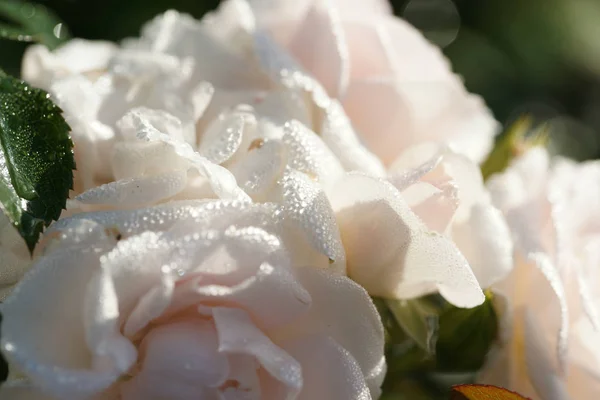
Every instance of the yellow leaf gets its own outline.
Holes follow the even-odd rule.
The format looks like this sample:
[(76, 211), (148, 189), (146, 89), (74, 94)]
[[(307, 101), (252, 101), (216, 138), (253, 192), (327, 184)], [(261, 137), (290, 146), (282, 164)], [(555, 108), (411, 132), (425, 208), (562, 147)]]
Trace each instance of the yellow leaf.
[(489, 385), (458, 385), (453, 387), (450, 400), (531, 400), (516, 393), (503, 388)]

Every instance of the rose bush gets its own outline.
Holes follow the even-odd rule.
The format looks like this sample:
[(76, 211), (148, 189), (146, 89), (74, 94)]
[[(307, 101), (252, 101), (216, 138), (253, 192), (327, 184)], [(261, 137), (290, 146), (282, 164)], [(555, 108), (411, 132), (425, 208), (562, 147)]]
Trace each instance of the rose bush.
[(347, 278), (311, 267), (309, 258), (290, 257), (290, 244), (277, 235), (282, 229), (276, 205), (220, 201), (172, 203), (144, 210), (87, 213), (59, 221), (46, 235), (43, 253), (3, 306), (2, 348), (17, 378), (0, 388), (2, 399), (200, 399), (369, 399), (378, 397), (385, 370), (383, 329), (377, 311), (365, 290)]
[(505, 306), (503, 316), (503, 341), (492, 355), (480, 377), (481, 382), (501, 385), (533, 398), (556, 399), (591, 399), (596, 397), (600, 387), (600, 354), (597, 349), (599, 321), (598, 264), (600, 260), (600, 165), (597, 161), (579, 163), (561, 158), (551, 159), (543, 148), (535, 148), (516, 160), (508, 170), (490, 179), (489, 186), (494, 202), (506, 216), (515, 242), (515, 268), (506, 279), (493, 286)]
[[(382, 326), (369, 294), (385, 305), (437, 292), (454, 306), (471, 308), (484, 302), (483, 288), (494, 286), (513, 269), (513, 247), (505, 218), (490, 198), (477, 165), (489, 149), (496, 124), (479, 99), (467, 93), (440, 53), (404, 22), (391, 16), (383, 1), (353, 2), (343, 7), (335, 1), (272, 2), (229, 0), (199, 21), (171, 10), (146, 23), (140, 37), (125, 40), (121, 45), (74, 40), (53, 52), (39, 46), (29, 47), (23, 62), (23, 78), (49, 91), (71, 125), (77, 163), (74, 191), (61, 218), (43, 236), (30, 271), (3, 305), (2, 350), (11, 364), (11, 383), (2, 387), (1, 398), (120, 399), (254, 398), (361, 399), (378, 398), (385, 369)], [(23, 262), (5, 282), (11, 286), (31, 263)], [(19, 252), (19, 247), (7, 248), (3, 239), (0, 252)], [(390, 51), (391, 35), (398, 38), (397, 49)], [(319, 43), (312, 57), (308, 43)]]

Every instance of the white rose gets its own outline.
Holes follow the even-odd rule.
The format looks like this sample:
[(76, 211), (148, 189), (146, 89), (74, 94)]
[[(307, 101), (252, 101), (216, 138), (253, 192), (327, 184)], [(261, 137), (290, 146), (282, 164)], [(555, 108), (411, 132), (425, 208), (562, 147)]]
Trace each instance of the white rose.
[(507, 305), (502, 320), (504, 341), (490, 358), (480, 377), (481, 382), (501, 385), (529, 396), (552, 400), (581, 399), (596, 399), (600, 391), (600, 354), (598, 347), (600, 322), (598, 316), (600, 301), (598, 266), (600, 262), (600, 165), (597, 161), (580, 163), (559, 158), (552, 161), (544, 149), (536, 148), (519, 158), (504, 173), (491, 177), (489, 184), (494, 202), (505, 214), (515, 242), (515, 268), (508, 278), (493, 287)]
[[(430, 141), (443, 141), (459, 152), (478, 162), (483, 161), (492, 146), (494, 136), (500, 127), (479, 97), (468, 93), (459, 77), (452, 73), (450, 65), (439, 49), (430, 43), (411, 25), (393, 15), (386, 0), (300, 0), (296, 1), (276, 0), (248, 0), (256, 14), (258, 29), (265, 29), (273, 35), (279, 44), (286, 48), (298, 62), (319, 80), (331, 96), (341, 101), (348, 115), (371, 150), (375, 152), (386, 165), (390, 165), (398, 155), (410, 145)], [(234, 0), (229, 3), (241, 3)]]
[[(465, 308), (483, 302), (483, 294), (468, 261), (479, 263), (487, 248), (495, 249), (495, 241), (481, 240), (484, 250), (478, 251), (479, 244), (461, 243), (468, 260), (458, 250), (451, 238), (478, 238), (479, 229), (487, 229), (485, 217), (480, 225), (464, 224), (466, 231), (444, 232), (421, 220), (435, 204), (413, 200), (408, 205), (402, 192), (417, 181), (403, 182), (395, 174), (412, 174), (409, 170), (398, 168), (387, 172), (378, 158), (361, 145), (340, 103), (328, 96), (319, 83), (301, 70), (289, 56), (268, 37), (255, 29), (255, 21), (245, 1), (225, 2), (220, 11), (199, 21), (172, 11), (156, 18), (145, 27), (141, 38), (129, 40), (110, 63), (106, 75), (92, 81), (82, 74), (59, 79), (50, 86), (70, 117), (80, 122), (83, 129), (75, 138), (76, 145), (98, 155), (103, 171), (110, 169), (113, 181), (98, 187), (93, 184), (72, 203), (69, 212), (88, 211), (100, 208), (134, 208), (172, 200), (214, 197), (271, 201), (284, 205), (282, 211), (301, 228), (290, 233), (319, 249), (321, 255), (312, 265), (346, 272), (373, 295), (395, 298), (409, 298), (439, 291), (452, 303)], [(152, 68), (169, 64), (194, 66), (170, 86), (163, 82), (170, 69)], [(110, 127), (110, 146), (99, 146), (88, 130), (99, 126)], [(195, 111), (172, 113), (171, 102), (161, 101), (160, 92), (180, 98), (175, 104), (192, 104)], [(126, 96), (130, 91), (156, 94), (158, 101), (142, 106)], [(463, 186), (456, 175), (447, 181), (463, 187), (457, 191), (469, 191), (470, 185), (481, 186), (479, 175), (471, 185), (469, 173)], [(459, 222), (472, 221), (478, 214), (465, 204)], [(101, 105), (88, 114), (81, 110), (88, 100)], [(110, 110), (111, 117), (123, 113), (117, 121), (103, 119), (102, 109)], [(70, 94), (74, 88), (88, 87), (81, 99)], [(474, 199), (461, 195), (468, 204), (480, 203), (479, 194)], [(106, 87), (99, 84), (103, 79), (120, 84)], [(151, 70), (140, 79), (137, 71)], [(197, 138), (188, 129), (195, 124)], [(191, 94), (184, 88), (200, 88)], [(68, 80), (79, 80), (83, 85), (75, 85)], [(200, 119), (196, 117), (208, 104)], [(490, 238), (488, 230), (481, 238)], [(203, 80), (209, 81), (212, 92)]]
[(16, 376), (22, 377), (0, 388), (2, 399), (161, 399), (361, 399), (378, 398), (385, 370), (383, 328), (375, 308), (367, 293), (350, 279), (313, 268), (295, 268), (286, 244), (277, 234), (281, 220), (274, 219), (274, 204), (253, 205), (239, 202), (207, 201), (188, 203), (172, 203), (148, 209), (80, 214), (57, 223), (46, 236), (45, 252), (2, 306), (2, 349)]

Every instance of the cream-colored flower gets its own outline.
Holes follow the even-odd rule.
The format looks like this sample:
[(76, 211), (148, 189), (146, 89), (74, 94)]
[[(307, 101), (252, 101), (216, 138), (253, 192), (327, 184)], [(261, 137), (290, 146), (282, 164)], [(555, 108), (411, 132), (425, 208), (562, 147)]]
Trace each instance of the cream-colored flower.
[(1, 399), (115, 399), (307, 399), (377, 399), (385, 372), (383, 329), (377, 311), (365, 290), (346, 277), (311, 268), (308, 259), (292, 258), (289, 246), (295, 246), (278, 235), (284, 221), (277, 217), (277, 205), (213, 200), (201, 202), (173, 203), (141, 210), (85, 213), (60, 221), (47, 233), (44, 252), (2, 307), (2, 349), (17, 379), (0, 388)]
[(498, 384), (531, 397), (552, 400), (581, 399), (596, 399), (600, 394), (600, 352), (598, 348), (600, 323), (598, 317), (600, 301), (598, 266), (600, 262), (600, 163), (594, 162), (578, 163), (560, 158), (552, 160), (544, 149), (536, 148), (517, 159), (507, 171), (491, 178), (489, 184), (493, 200), (506, 216), (515, 242), (515, 268), (508, 278), (493, 287), (507, 305), (503, 318), (504, 340), (492, 355), (480, 378), (482, 382)]
[(426, 141), (441, 141), (477, 162), (482, 161), (490, 150), (499, 126), (480, 98), (467, 92), (460, 78), (453, 73), (449, 64), (439, 49), (427, 41), (418, 31), (405, 21), (392, 15), (390, 8), (385, 0), (300, 0), (296, 1), (278, 0), (249, 0), (257, 16), (257, 28), (267, 30), (309, 72), (317, 78), (332, 97), (339, 99), (353, 123), (368, 146), (386, 165), (390, 165), (399, 154), (409, 146)]
[[(397, 166), (387, 171), (380, 160), (362, 145), (339, 101), (330, 97), (318, 81), (304, 72), (288, 54), (260, 29), (250, 6), (244, 0), (225, 1), (219, 10), (199, 21), (170, 10), (145, 26), (140, 38), (127, 40), (109, 61), (103, 75), (75, 74), (52, 81), (49, 89), (66, 113), (73, 130), (77, 156), (82, 158), (79, 182), (83, 191), (70, 204), (68, 213), (106, 209), (135, 208), (175, 200), (210, 198), (229, 198), (281, 204), (288, 219), (297, 223), (291, 234), (321, 251), (311, 265), (347, 273), (373, 295), (395, 298), (409, 298), (439, 291), (456, 306), (471, 307), (483, 301), (483, 294), (473, 272), (487, 248), (497, 248), (495, 241), (483, 240), (478, 244), (470, 240), (489, 238), (489, 232), (479, 235), (493, 212), (485, 204), (481, 220), (472, 205), (483, 202), (484, 194), (469, 198), (470, 186), (482, 186), (478, 175), (454, 176), (446, 180), (449, 185), (457, 185), (458, 202), (466, 202), (458, 216), (444, 215), (458, 228), (444, 231), (430, 224), (427, 216), (437, 212), (434, 202), (423, 202), (424, 197), (407, 199), (407, 193), (420, 179), (419, 165)], [(411, 181), (403, 181), (404, 176), (419, 175)], [(499, 242), (503, 247), (506, 242), (501, 232)], [(38, 59), (26, 59), (25, 63), (39, 63)], [(458, 249), (464, 249), (467, 259)]]

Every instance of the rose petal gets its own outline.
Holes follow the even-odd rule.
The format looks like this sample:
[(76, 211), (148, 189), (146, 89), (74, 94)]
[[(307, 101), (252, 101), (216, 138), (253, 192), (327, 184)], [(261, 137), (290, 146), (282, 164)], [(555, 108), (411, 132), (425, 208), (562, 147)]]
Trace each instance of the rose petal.
[(119, 303), (112, 278), (106, 269), (102, 268), (92, 276), (88, 284), (84, 300), (83, 320), (85, 327), (86, 344), (94, 355), (92, 367), (96, 370), (110, 370), (116, 368), (121, 371), (126, 371), (131, 365), (132, 360), (137, 360), (137, 351), (133, 344), (121, 335), (119, 320)]
[(300, 391), (303, 385), (302, 370), (297, 361), (276, 345), (256, 327), (247, 313), (240, 309), (216, 307), (212, 311), (219, 338), (219, 351), (228, 354), (245, 354), (254, 356), (265, 370), (276, 380), (285, 386), (287, 395), (291, 397)]
[(328, 257), (332, 268), (337, 271), (344, 271), (346, 262), (345, 251), (343, 247), (333, 211), (326, 196), (321, 187), (304, 174), (293, 170), (288, 170), (280, 182), (282, 192), (281, 196), (285, 215), (299, 225), (301, 230), (312, 246), (320, 252)]
[(332, 339), (325, 336), (310, 336), (282, 345), (285, 350), (301, 364), (304, 385), (298, 397), (299, 400), (320, 399), (345, 400), (369, 400), (373, 398), (370, 393), (359, 365), (349, 352)]
[[(287, 268), (275, 267), (263, 262), (254, 276), (250, 277), (238, 284), (228, 286), (223, 284), (215, 283), (213, 278), (205, 276), (187, 281), (177, 289), (169, 313), (203, 302), (213, 303), (217, 302), (225, 306), (242, 307), (252, 313), (256, 321), (265, 329), (271, 329), (290, 322), (306, 311), (311, 301), (311, 297), (297, 281)], [(277, 304), (272, 303), (272, 298), (277, 298)], [(265, 297), (265, 292), (271, 293)]]
[[(76, 398), (89, 396), (104, 390), (117, 380), (135, 361), (135, 357), (129, 358), (132, 353), (113, 354), (112, 365), (98, 370), (94, 369), (95, 359), (94, 354), (99, 348), (88, 350), (84, 322), (82, 318), (82, 306), (86, 293), (88, 283), (100, 266), (97, 253), (81, 249), (74, 252), (65, 249), (56, 251), (38, 261), (29, 274), (22, 280), (13, 293), (3, 304), (2, 349), (11, 364), (27, 375), (32, 382), (44, 392), (60, 398)], [(48, 308), (48, 303), (61, 306)]]
[(340, 163), (321, 139), (313, 132), (297, 121), (290, 121), (284, 125), (284, 133), (282, 141), (287, 147), (288, 151), (288, 166), (296, 170), (303, 172), (309, 176), (313, 177), (324, 183), (334, 181), (343, 175), (344, 170)]
[(288, 47), (291, 54), (319, 81), (332, 97), (339, 97), (345, 92), (350, 74), (348, 47), (338, 11), (330, 1), (317, 1), (312, 4)]
[(173, 196), (182, 191), (188, 182), (187, 171), (183, 170), (175, 170), (163, 174), (151, 176), (125, 179), (113, 182), (88, 190), (75, 198), (76, 201), (85, 205), (101, 205), (118, 206), (124, 208), (154, 204)]
[(167, 398), (187, 400), (194, 400), (199, 398), (218, 399), (216, 391), (209, 388), (216, 388), (225, 382), (229, 374), (229, 363), (227, 357), (218, 351), (218, 339), (216, 330), (212, 322), (195, 318), (172, 322), (166, 325), (155, 327), (144, 337), (140, 350), (141, 356), (141, 370), (129, 381), (121, 385), (123, 398), (127, 400), (140, 399), (163, 399)]
[(33, 45), (28, 47), (24, 55), (22, 65), (22, 78), (35, 86), (42, 88), (47, 89), (52, 80), (62, 76), (66, 76), (70, 74), (77, 74), (97, 71), (105, 69), (110, 59), (117, 51), (117, 47), (114, 43), (103, 41), (91, 41), (80, 39), (72, 39), (52, 52), (42, 45)]
[(123, 119), (122, 124), (133, 126), (138, 132), (139, 137), (150, 142), (163, 142), (171, 145), (177, 154), (183, 158), (188, 160), (201, 175), (207, 178), (216, 194), (224, 198), (234, 198), (245, 200), (249, 197), (238, 187), (234, 177), (229, 171), (224, 168), (212, 163), (193, 150), (187, 143), (176, 141), (169, 136), (161, 132), (151, 124), (151, 120), (149, 120), (144, 116), (150, 111), (146, 109), (134, 109), (127, 114)]
[(484, 298), (476, 279), (466, 261), (451, 241), (441, 235), (428, 231), (424, 225), (408, 207), (395, 188), (385, 181), (359, 174), (348, 174), (345, 178), (328, 190), (328, 196), (335, 211), (347, 255), (349, 276), (367, 289), (371, 295), (395, 298), (412, 298), (438, 290), (451, 303), (460, 307), (472, 307), (482, 303)]
[(202, 137), (198, 151), (203, 156), (215, 164), (221, 164), (230, 159), (240, 146), (246, 130), (256, 129), (256, 119), (252, 113), (239, 109), (234, 112), (221, 115), (208, 126)]
[[(307, 313), (291, 324), (273, 333), (278, 341), (297, 340), (303, 341), (299, 337), (314, 335), (330, 337), (339, 346), (352, 355), (354, 361), (361, 371), (364, 379), (374, 398), (378, 397), (386, 369), (383, 354), (384, 341), (383, 328), (377, 310), (364, 289), (346, 277), (332, 275), (324, 271), (311, 268), (302, 268), (297, 271), (298, 278), (312, 298), (312, 302)], [(335, 324), (322, 324), (322, 321), (336, 320)]]
[(385, 174), (383, 164), (362, 145), (342, 107), (337, 101), (332, 101), (321, 86), (315, 79), (303, 72), (297, 63), (293, 60), (274, 43), (271, 37), (260, 32), (255, 32), (254, 37), (255, 50), (260, 61), (262, 67), (272, 80), (288, 90), (301, 91), (307, 93), (313, 104), (316, 112), (313, 118), (313, 129), (319, 134), (333, 153), (347, 170), (358, 170), (380, 176)]
[(280, 141), (265, 141), (257, 138), (257, 145), (248, 151), (245, 157), (230, 167), (230, 170), (235, 177), (242, 189), (256, 201), (263, 201), (267, 200), (277, 181), (282, 175), (285, 165), (285, 149)]
[(510, 232), (507, 224), (501, 213), (494, 206), (483, 203), (473, 206), (469, 219), (463, 223), (454, 225), (452, 231), (452, 239), (469, 263), (482, 288), (489, 288), (493, 284), (505, 278), (513, 268), (513, 247)]
[(559, 400), (569, 398), (566, 387), (560, 378), (560, 372), (552, 367), (554, 365), (552, 356), (548, 354), (546, 341), (536, 322), (532, 312), (525, 312), (525, 328), (524, 332), (526, 364), (529, 377), (539, 396), (544, 399), (555, 400)]

